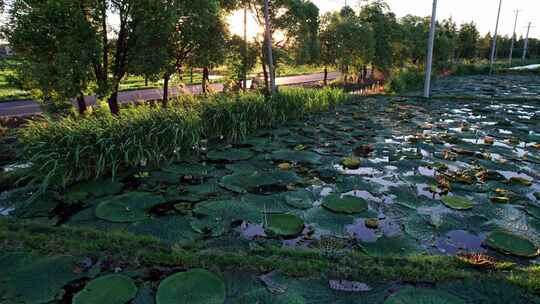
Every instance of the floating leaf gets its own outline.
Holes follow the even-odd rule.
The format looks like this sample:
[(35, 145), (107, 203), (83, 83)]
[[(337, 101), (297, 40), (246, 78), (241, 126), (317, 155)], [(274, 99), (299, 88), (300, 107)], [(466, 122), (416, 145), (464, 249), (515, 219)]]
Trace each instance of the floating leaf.
[(232, 149), (210, 151), (207, 155), (207, 159), (214, 161), (223, 161), (232, 162), (236, 161), (247, 160), (253, 157), (255, 155), (250, 150), (244, 149), (234, 149), (230, 148)]
[(540, 251), (536, 245), (531, 241), (525, 238), (518, 236), (512, 234), (507, 232), (501, 231), (497, 231), (489, 234), (484, 242), (488, 247), (506, 254), (529, 258), (535, 257), (539, 255)]
[(447, 207), (458, 210), (465, 210), (472, 209), (474, 205), (470, 200), (464, 197), (456, 196), (443, 196), (441, 199), (442, 201)]
[(124, 185), (119, 182), (108, 180), (97, 180), (82, 182), (70, 187), (64, 195), (65, 199), (69, 201), (81, 201), (89, 197), (96, 198), (117, 194), (121, 192)]
[(13, 253), (0, 255), (0, 303), (18, 303), (33, 304), (50, 303), (62, 298), (64, 292), (62, 288), (74, 280), (80, 279), (83, 275), (73, 272), (73, 270), (78, 262), (76, 258), (67, 256), (47, 257), (39, 257), (22, 253)]
[(517, 177), (513, 177), (509, 179), (510, 184), (523, 186), (528, 187), (532, 186), (532, 181), (529, 180), (525, 178)]
[(361, 161), (357, 158), (354, 156), (350, 156), (343, 158), (341, 161), (341, 166), (342, 164), (345, 168), (354, 170), (359, 168), (361, 164)]
[(367, 292), (372, 290), (372, 288), (368, 285), (364, 283), (344, 280), (330, 280), (329, 283), (330, 288), (333, 290), (345, 292)]
[(226, 189), (234, 192), (241, 193), (249, 192), (254, 193), (264, 192), (268, 188), (273, 186), (285, 188), (288, 184), (296, 183), (302, 180), (294, 172), (276, 171), (274, 172), (265, 172), (239, 173), (226, 176), (221, 179), (220, 185)]
[(164, 198), (147, 192), (131, 192), (126, 194), (104, 199), (100, 202), (95, 211), (95, 214), (98, 218), (112, 222), (122, 223), (137, 222), (148, 218), (148, 214), (147, 211), (153, 207), (160, 204), (165, 203)]
[(465, 300), (453, 295), (443, 291), (431, 289), (406, 287), (408, 288), (401, 289), (397, 292), (389, 297), (383, 304), (466, 304)]
[(273, 152), (270, 156), (270, 159), (277, 161), (283, 161), (299, 163), (304, 163), (318, 165), (316, 164), (321, 164), (321, 156), (316, 153), (308, 151), (304, 151), (282, 150)]
[(304, 226), (303, 220), (296, 216), (291, 214), (279, 214), (274, 213), (266, 215), (267, 222), (265, 228), (268, 233), (279, 236), (286, 237), (291, 237), (299, 235), (302, 231)]
[(346, 196), (342, 197), (338, 195), (333, 194), (324, 198), (322, 206), (333, 212), (340, 213), (351, 214), (360, 213), (368, 209), (368, 205), (367, 201), (361, 198), (356, 197), (352, 196)]
[(193, 230), (199, 233), (206, 233), (210, 232), (214, 236), (218, 236), (230, 230), (231, 223), (237, 221), (246, 221), (254, 223), (258, 223), (262, 222), (262, 214), (259, 209), (249, 202), (243, 201), (229, 200), (227, 201), (208, 201), (197, 204), (193, 211), (198, 217), (192, 220), (190, 224)]
[(75, 295), (73, 299), (73, 304), (92, 304), (96, 303), (103, 304), (124, 304), (136, 297), (137, 291), (138, 290), (132, 279), (123, 275), (113, 274), (111, 275), (107, 275), (96, 279), (87, 284), (84, 289)]
[(299, 209), (303, 209), (305, 210), (310, 208), (313, 207), (313, 197), (312, 193), (306, 190), (299, 190), (299, 191), (288, 193), (285, 194), (285, 200), (286, 204), (292, 207)]
[(194, 269), (189, 271), (177, 273), (170, 276), (161, 282), (157, 290), (156, 301), (157, 304), (222, 304), (225, 302), (226, 292), (225, 283), (216, 275), (204, 269)]

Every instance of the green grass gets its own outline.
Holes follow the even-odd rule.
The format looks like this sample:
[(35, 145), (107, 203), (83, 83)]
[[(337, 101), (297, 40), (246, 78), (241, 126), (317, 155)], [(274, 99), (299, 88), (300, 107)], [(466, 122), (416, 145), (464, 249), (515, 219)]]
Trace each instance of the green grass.
[(148, 267), (216, 268), (220, 270), (249, 271), (264, 273), (271, 271), (279, 271), (286, 275), (297, 277), (337, 277), (373, 283), (380, 282), (436, 283), (465, 279), (484, 280), (494, 279), (505, 280), (522, 288), (530, 293), (540, 293), (540, 266), (521, 266), (505, 263), (491, 270), (479, 270), (450, 256), (432, 256), (424, 255), (401, 257), (391, 256), (373, 257), (356, 250), (346, 253), (338, 259), (323, 256), (317, 249), (290, 249), (272, 246), (241, 250), (203, 250), (197, 247), (182, 247), (178, 245), (168, 245), (152, 237), (137, 236), (121, 231), (102, 231), (83, 228), (63, 227), (54, 227), (29, 221), (19, 220), (0, 219), (0, 242), (3, 246), (3, 252), (22, 251), (40, 255), (55, 256), (62, 255), (104, 257), (115, 260), (123, 265), (137, 269)]
[(115, 177), (117, 173), (143, 165), (153, 167), (197, 153), (201, 139), (222, 138), (232, 142), (243, 138), (258, 129), (278, 125), (289, 120), (304, 118), (307, 114), (326, 110), (336, 104), (345, 102), (349, 99), (342, 91), (333, 89), (318, 90), (298, 89), (284, 90), (270, 99), (260, 94), (250, 94), (237, 96), (217, 95), (193, 97), (189, 95), (170, 102), (170, 106), (165, 109), (158, 105), (147, 104), (123, 108), (120, 116), (112, 116), (105, 107), (83, 117), (71, 116), (58, 119), (48, 118), (31, 122), (17, 134), (22, 147), (22, 160), (32, 163), (32, 174), (46, 189), (49, 185), (66, 186), (73, 182), (111, 175)]
[(18, 63), (15, 59), (2, 59), (0, 62), (0, 102), (4, 101), (17, 100), (27, 99), (31, 98), (31, 94), (19, 88), (14, 84), (10, 81), (10, 77), (13, 81), (16, 74), (15, 68)]

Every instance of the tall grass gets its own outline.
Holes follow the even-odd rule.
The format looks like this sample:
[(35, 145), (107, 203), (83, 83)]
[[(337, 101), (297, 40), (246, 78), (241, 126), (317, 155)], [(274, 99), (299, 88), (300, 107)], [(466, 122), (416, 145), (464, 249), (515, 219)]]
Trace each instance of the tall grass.
[(308, 89), (290, 89), (277, 94), (271, 98), (256, 94), (251, 94), (234, 97), (219, 95), (202, 98), (183, 97), (173, 102), (165, 109), (158, 106), (149, 105), (131, 106), (123, 109), (120, 116), (111, 116), (106, 110), (96, 112), (86, 117), (71, 116), (59, 119), (46, 118), (42, 120), (32, 122), (25, 128), (20, 131), (19, 137), (23, 147), (23, 158), (32, 164), (31, 171), (33, 176), (42, 183), (44, 189), (50, 186), (66, 186), (74, 182), (104, 176), (117, 176), (119, 172), (133, 167), (146, 166), (156, 167), (162, 164), (197, 152), (201, 139), (222, 138), (229, 141), (236, 141), (244, 138), (257, 129), (274, 126), (290, 120), (303, 118), (308, 114), (327, 110), (337, 104), (345, 102), (348, 98), (342, 91), (333, 89), (318, 90)]

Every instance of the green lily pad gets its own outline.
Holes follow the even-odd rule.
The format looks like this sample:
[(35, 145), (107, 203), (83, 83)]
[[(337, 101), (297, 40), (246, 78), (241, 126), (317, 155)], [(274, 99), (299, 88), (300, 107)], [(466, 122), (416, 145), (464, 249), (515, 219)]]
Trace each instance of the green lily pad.
[(265, 229), (269, 234), (278, 236), (287, 237), (293, 237), (298, 235), (302, 232), (304, 225), (303, 220), (296, 216), (291, 214), (268, 214), (266, 217), (267, 221)]
[(341, 213), (350, 214), (360, 213), (368, 209), (368, 205), (367, 201), (361, 198), (356, 197), (352, 196), (346, 196), (342, 197), (338, 195), (333, 194), (328, 196), (323, 199), (322, 206), (333, 212), (337, 213)]
[(286, 204), (294, 208), (306, 210), (312, 207), (313, 207), (313, 202), (314, 202), (312, 193), (306, 190), (299, 190), (299, 191), (288, 193), (285, 194), (285, 200)]
[(401, 290), (390, 296), (383, 304), (466, 304), (465, 300), (453, 295), (443, 291), (431, 289), (417, 288), (408, 287)]
[(76, 258), (68, 256), (42, 257), (21, 253), (14, 253), (6, 254), (4, 253), (0, 255), (0, 303), (19, 303), (32, 304), (51, 303), (62, 298), (64, 293), (63, 287), (71, 282), (82, 278), (85, 274), (78, 274), (73, 271), (78, 261)]
[(96, 198), (117, 194), (121, 192), (124, 185), (119, 182), (108, 180), (95, 180), (79, 183), (72, 186), (68, 189), (64, 195), (65, 199), (70, 202), (81, 201), (89, 197)]
[(540, 200), (540, 192), (535, 192), (537, 193), (534, 193), (535, 198), (538, 200)]
[(344, 158), (341, 161), (341, 163), (345, 168), (354, 170), (359, 168), (361, 164), (361, 160), (354, 156), (349, 156)]
[(442, 201), (447, 207), (458, 210), (468, 210), (473, 208), (474, 204), (468, 199), (464, 197), (456, 196), (443, 196), (441, 199)]
[(156, 304), (221, 304), (225, 303), (226, 291), (225, 283), (216, 275), (204, 269), (194, 269), (189, 271), (175, 274), (167, 278), (161, 282), (158, 288), (156, 299)]
[(533, 217), (537, 219), (540, 219), (540, 206), (529, 204), (526, 209), (528, 214)]
[(513, 185), (523, 186), (528, 187), (532, 186), (532, 182), (529, 180), (524, 178), (516, 177), (512, 177), (511, 179), (510, 177), (509, 183)]
[(313, 165), (321, 164), (321, 156), (318, 154), (313, 152), (307, 151), (282, 150), (281, 150), (273, 152), (270, 156), (270, 159), (277, 161), (286, 161), (300, 163), (315, 164)]
[(243, 173), (239, 173), (226, 176), (221, 179), (220, 185), (228, 190), (239, 193), (247, 193), (245, 192), (257, 193), (262, 191), (266, 188), (274, 186), (279, 187), (284, 187), (290, 184), (296, 183), (300, 181), (300, 177), (293, 172), (276, 171), (272, 172), (263, 172)]
[(525, 238), (518, 236), (512, 234), (507, 232), (501, 231), (497, 231), (489, 234), (484, 242), (487, 246), (493, 249), (501, 252), (505, 254), (528, 258), (532, 258), (538, 256), (540, 252), (539, 248), (531, 241)]
[(123, 275), (114, 274), (108, 275), (96, 279), (87, 284), (84, 289), (75, 295), (73, 299), (73, 304), (91, 304), (95, 303), (106, 304), (123, 304), (135, 298), (138, 290), (132, 279)]
[(229, 201), (208, 201), (197, 204), (193, 211), (198, 217), (192, 220), (190, 224), (193, 230), (199, 233), (206, 233), (210, 232), (213, 236), (219, 236), (230, 230), (231, 223), (238, 221), (245, 221), (253, 223), (261, 223), (263, 217), (261, 212), (255, 205), (245, 201), (227, 200)]
[(201, 164), (185, 164), (174, 164), (167, 167), (162, 170), (165, 172), (180, 176), (206, 177), (213, 168), (209, 166)]
[(165, 201), (163, 197), (144, 192), (131, 192), (126, 194), (105, 199), (102, 200), (96, 208), (95, 213), (96, 217), (107, 221), (121, 223), (127, 223), (140, 221), (148, 218), (148, 210), (153, 207), (160, 204), (165, 203)]
[(247, 160), (253, 157), (255, 155), (250, 150), (244, 149), (234, 149), (230, 148), (232, 149), (210, 151), (207, 155), (207, 159), (214, 161), (223, 161), (232, 162), (236, 161)]

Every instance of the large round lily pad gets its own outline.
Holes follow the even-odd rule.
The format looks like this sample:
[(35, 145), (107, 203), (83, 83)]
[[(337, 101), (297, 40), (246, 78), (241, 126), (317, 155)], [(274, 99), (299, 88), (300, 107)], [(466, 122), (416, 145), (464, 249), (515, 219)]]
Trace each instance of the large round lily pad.
[(346, 196), (342, 197), (338, 195), (333, 194), (325, 197), (323, 201), (322, 206), (333, 212), (340, 213), (351, 214), (360, 213), (368, 209), (368, 205), (367, 201), (361, 198), (356, 197), (352, 196)]
[(226, 189), (234, 192), (243, 193), (247, 192), (256, 193), (263, 191), (266, 188), (274, 186), (279, 187), (284, 187), (290, 184), (300, 182), (300, 177), (292, 172), (275, 171), (273, 172), (265, 172), (239, 173), (226, 176), (221, 179), (220, 185)]
[(207, 155), (207, 158), (212, 161), (223, 161), (232, 162), (236, 161), (247, 160), (253, 157), (255, 155), (250, 150), (244, 149), (234, 149), (230, 148), (232, 149), (210, 151)]
[(312, 207), (313, 207), (313, 194), (306, 190), (299, 190), (294, 192), (288, 193), (285, 194), (285, 200), (286, 204), (292, 207), (299, 209), (308, 209)]
[(540, 219), (540, 206), (529, 204), (526, 209), (528, 214), (533, 217), (537, 219)]
[(267, 219), (267, 223), (265, 228), (268, 233), (274, 235), (286, 237), (291, 237), (299, 235), (303, 231), (304, 224), (303, 220), (296, 216), (291, 214), (268, 214), (266, 218)]
[(517, 256), (521, 257), (532, 258), (538, 256), (540, 252), (539, 248), (531, 241), (525, 238), (518, 236), (512, 234), (507, 232), (501, 231), (497, 231), (489, 234), (484, 242), (487, 246), (493, 249), (501, 252), (505, 254)]
[(443, 196), (441, 199), (444, 204), (445, 205), (450, 208), (458, 210), (465, 210), (472, 209), (474, 205), (473, 204), (470, 200), (464, 197), (458, 196)]
[(453, 295), (443, 291), (437, 290), (418, 288), (409, 288), (405, 288), (390, 296), (383, 304), (466, 304), (465, 300)]
[(178, 273), (168, 277), (160, 283), (156, 297), (156, 304), (223, 304), (226, 296), (226, 290), (225, 283), (216, 275), (204, 269), (196, 269), (185, 272)]
[(160, 204), (165, 203), (165, 201), (163, 197), (144, 192), (132, 192), (126, 194), (105, 199), (99, 203), (95, 211), (95, 214), (98, 218), (112, 222), (123, 223), (136, 222), (148, 218), (148, 210), (153, 207)]
[(321, 156), (315, 152), (305, 151), (281, 150), (272, 153), (270, 158), (275, 161), (286, 161), (300, 163), (315, 164), (313, 165), (321, 164)]
[(90, 197), (94, 198), (98, 198), (103, 197), (109, 195), (113, 195), (121, 192), (124, 185), (120, 182), (108, 180), (101, 180), (95, 180), (83, 182), (74, 185), (70, 187), (64, 195), (65, 201), (72, 202), (81, 201), (85, 199)]
[(123, 304), (135, 298), (138, 289), (131, 278), (123, 275), (114, 274), (112, 275), (107, 275), (96, 279), (87, 284), (85, 288), (74, 296), (73, 300), (73, 304), (92, 304), (96, 303), (103, 304)]

